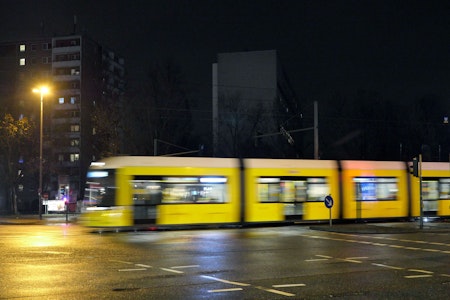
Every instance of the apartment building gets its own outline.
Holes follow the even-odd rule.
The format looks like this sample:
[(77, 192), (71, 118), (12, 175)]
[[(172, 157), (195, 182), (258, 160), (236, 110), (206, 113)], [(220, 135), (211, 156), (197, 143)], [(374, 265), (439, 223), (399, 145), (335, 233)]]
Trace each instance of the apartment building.
[[(87, 169), (95, 154), (93, 147), (95, 129), (92, 120), (92, 114), (96, 105), (100, 103), (111, 103), (122, 100), (125, 83), (124, 79), (125, 75), (124, 59), (86, 35), (76, 34), (64, 36), (52, 37), (33, 40), (24, 40), (8, 42), (0, 42), (0, 67), (7, 72), (0, 73), (0, 101), (17, 117), (21, 115), (31, 116), (35, 121), (39, 121), (39, 96), (30, 92), (32, 88), (44, 84), (48, 85), (51, 91), (44, 99), (43, 154), (44, 160), (43, 197), (50, 199), (67, 199), (73, 203), (82, 199)], [(24, 185), (20, 197), (26, 210), (31, 205), (27, 203), (37, 199), (36, 184), (28, 183), (29, 187)]]

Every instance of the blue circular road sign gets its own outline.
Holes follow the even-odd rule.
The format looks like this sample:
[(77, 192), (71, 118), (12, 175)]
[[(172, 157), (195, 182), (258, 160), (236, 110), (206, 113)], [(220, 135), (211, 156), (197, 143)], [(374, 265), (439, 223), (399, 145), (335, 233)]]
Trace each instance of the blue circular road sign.
[(324, 202), (326, 207), (328, 208), (332, 208), (332, 207), (334, 203), (334, 201), (332, 197), (330, 196), (332, 195), (329, 195), (325, 197)]

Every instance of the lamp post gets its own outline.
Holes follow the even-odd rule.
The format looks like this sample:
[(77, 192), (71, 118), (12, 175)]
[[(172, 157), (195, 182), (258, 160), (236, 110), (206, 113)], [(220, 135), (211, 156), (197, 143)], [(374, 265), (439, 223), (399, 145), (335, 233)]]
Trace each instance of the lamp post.
[(49, 91), (48, 87), (44, 86), (42, 86), (38, 88), (34, 88), (32, 91), (36, 93), (40, 94), (40, 139), (39, 146), (40, 144), (39, 153), (39, 187), (38, 191), (39, 203), (39, 219), (42, 219), (42, 193), (43, 161), (43, 105), (44, 95), (48, 93)]

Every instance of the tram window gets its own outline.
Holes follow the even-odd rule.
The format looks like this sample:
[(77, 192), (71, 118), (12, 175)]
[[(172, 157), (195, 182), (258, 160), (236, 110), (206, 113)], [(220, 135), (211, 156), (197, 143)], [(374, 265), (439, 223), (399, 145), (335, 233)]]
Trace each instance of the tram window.
[(422, 184), (422, 192), (423, 200), (435, 200), (439, 199), (439, 185), (438, 181), (434, 180), (424, 180)]
[(356, 201), (367, 201), (390, 200), (396, 200), (398, 192), (398, 183), (396, 178), (384, 178), (362, 177), (354, 177), (353, 181), (355, 185), (356, 197)]
[(258, 182), (257, 187), (258, 191), (258, 195), (260, 202), (267, 203), (275, 202), (279, 202), (280, 192), (280, 179), (278, 178), (274, 178), (260, 177), (262, 178), (258, 178)]
[(450, 178), (443, 178), (439, 180), (439, 198), (442, 199), (450, 199)]
[(144, 178), (136, 176), (135, 180), (132, 181), (133, 197), (135, 203), (158, 204), (203, 203), (223, 203), (227, 202), (226, 189), (227, 178), (222, 176), (195, 177), (197, 176), (175, 177), (156, 176)]
[(106, 207), (115, 205), (116, 187), (114, 183), (115, 181), (115, 174), (114, 170), (92, 170), (87, 173), (87, 181), (86, 185), (84, 201), (84, 205), (88, 207), (93, 206)]
[(324, 197), (330, 193), (330, 189), (326, 179), (321, 177), (314, 178), (302, 177), (283, 177), (279, 178), (273, 177), (260, 177), (258, 180), (258, 193), (260, 202), (278, 202), (280, 201), (284, 203), (304, 202), (311, 201), (309, 202), (323, 201)]

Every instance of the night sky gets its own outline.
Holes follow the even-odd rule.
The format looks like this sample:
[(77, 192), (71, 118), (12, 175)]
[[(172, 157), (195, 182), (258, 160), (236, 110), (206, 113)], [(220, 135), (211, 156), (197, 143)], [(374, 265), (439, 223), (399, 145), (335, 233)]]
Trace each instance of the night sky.
[(39, 36), (43, 22), (45, 32), (60, 35), (70, 34), (73, 29), (73, 16), (77, 15), (77, 29), (85, 31), (95, 39), (113, 49), (125, 58), (130, 80), (134, 81), (142, 79), (149, 64), (166, 59), (171, 59), (179, 64), (191, 88), (197, 92), (199, 102), (210, 103), (211, 86), (211, 64), (215, 62), (217, 53), (226, 52), (276, 49), (293, 87), (299, 99), (316, 100), (320, 101), (334, 93), (351, 95), (362, 89), (378, 92), (382, 97), (402, 102), (428, 94), (436, 94), (445, 99), (450, 97), (450, 1), (362, 1), (322, 1), (242, 0), (234, 1), (140, 0), (93, 0), (89, 1), (47, 0), (0, 0), (0, 40), (12, 40)]

